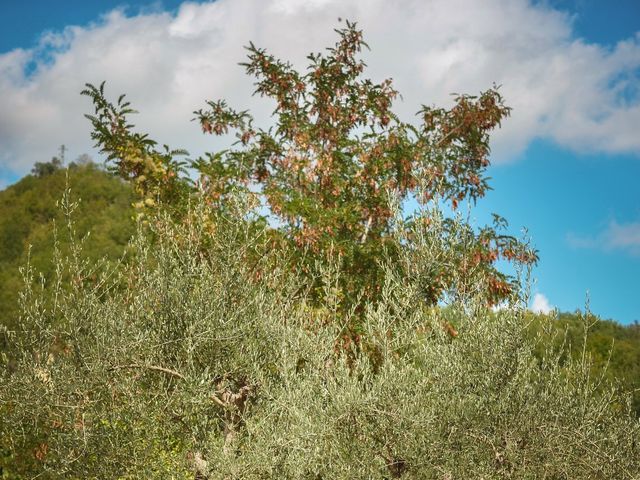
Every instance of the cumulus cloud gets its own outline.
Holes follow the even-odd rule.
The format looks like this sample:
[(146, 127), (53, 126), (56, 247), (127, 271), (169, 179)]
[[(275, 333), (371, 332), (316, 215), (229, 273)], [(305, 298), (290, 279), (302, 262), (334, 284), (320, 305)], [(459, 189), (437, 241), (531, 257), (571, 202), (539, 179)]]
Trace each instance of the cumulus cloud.
[(554, 308), (549, 302), (548, 298), (544, 295), (540, 293), (536, 293), (534, 296), (531, 307), (531, 309), (534, 313), (538, 313), (547, 314), (554, 310)]
[(580, 236), (570, 232), (567, 236), (567, 241), (573, 248), (598, 249), (605, 251), (621, 251), (636, 256), (640, 256), (640, 222), (633, 222), (621, 224), (614, 220), (612, 220), (605, 229), (595, 236)]
[(89, 124), (82, 116), (90, 107), (88, 100), (78, 95), (85, 82), (107, 81), (107, 89), (115, 97), (125, 91), (140, 113), (134, 122), (161, 142), (188, 149), (195, 155), (215, 147), (210, 137), (203, 137), (192, 120), (192, 111), (203, 106), (205, 99), (226, 98), (232, 106), (255, 109), (258, 120), (267, 121), (272, 104), (250, 95), (253, 86), (237, 63), (245, 59), (244, 45), (251, 41), (304, 69), (306, 54), (334, 44), (338, 16), (359, 22), (373, 51), (365, 53), (369, 76), (377, 81), (391, 76), (405, 99), (396, 105), (402, 117), (409, 120), (422, 104), (451, 104), (451, 92), (477, 93), (497, 83), (514, 111), (494, 140), (495, 161), (514, 159), (535, 138), (549, 139), (574, 150), (640, 153), (640, 138), (636, 130), (640, 120), (640, 109), (638, 69), (640, 65), (640, 35), (609, 47), (588, 43), (572, 34), (571, 17), (539, 2), (520, 0), (407, 0), (389, 3), (385, 0), (220, 0), (210, 3), (183, 3), (175, 15), (153, 11), (130, 17), (116, 9), (92, 23), (45, 34), (34, 48), (13, 50), (0, 56), (0, 167), (24, 174), (34, 162), (48, 159), (63, 142), (72, 154), (90, 151)]

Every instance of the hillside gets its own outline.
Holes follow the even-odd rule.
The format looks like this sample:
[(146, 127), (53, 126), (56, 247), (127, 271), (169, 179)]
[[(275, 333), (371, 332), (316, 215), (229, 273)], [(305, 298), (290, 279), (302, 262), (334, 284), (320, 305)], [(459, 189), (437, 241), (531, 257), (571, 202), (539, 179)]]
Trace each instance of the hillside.
[(79, 238), (91, 232), (84, 245), (85, 254), (93, 261), (105, 257), (110, 260), (118, 259), (134, 230), (131, 207), (132, 195), (130, 186), (90, 162), (73, 163), (64, 169), (55, 157), (50, 163), (36, 163), (33, 173), (0, 192), (0, 323), (10, 329), (16, 325), (18, 306), (18, 297), (23, 281), (19, 269), (29, 262), (36, 272), (41, 272), (45, 280), (51, 279), (54, 269), (52, 260), (54, 251), (53, 223), (56, 225), (59, 248), (63, 255), (67, 252), (69, 243), (66, 220), (62, 210), (58, 205), (68, 184), (72, 201), (80, 201), (73, 215), (74, 227)]

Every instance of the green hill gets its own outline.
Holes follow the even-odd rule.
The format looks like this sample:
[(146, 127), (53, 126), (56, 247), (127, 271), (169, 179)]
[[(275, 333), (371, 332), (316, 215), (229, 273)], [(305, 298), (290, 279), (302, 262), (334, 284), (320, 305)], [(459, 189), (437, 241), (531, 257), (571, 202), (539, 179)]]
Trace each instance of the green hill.
[[(51, 279), (54, 271), (53, 259), (55, 236), (62, 255), (68, 250), (69, 238), (65, 216), (59, 202), (68, 186), (73, 202), (78, 201), (78, 206), (73, 215), (74, 227), (79, 238), (91, 232), (84, 245), (84, 251), (92, 261), (105, 257), (111, 261), (120, 257), (126, 244), (135, 230), (131, 205), (133, 199), (130, 186), (91, 162), (71, 163), (68, 168), (64, 168), (56, 157), (50, 162), (36, 164), (31, 174), (0, 192), (0, 323), (11, 329), (17, 324), (18, 297), (23, 281), (20, 269), (29, 261), (35, 272), (42, 273), (45, 280)], [(57, 235), (52, 234), (55, 222)]]

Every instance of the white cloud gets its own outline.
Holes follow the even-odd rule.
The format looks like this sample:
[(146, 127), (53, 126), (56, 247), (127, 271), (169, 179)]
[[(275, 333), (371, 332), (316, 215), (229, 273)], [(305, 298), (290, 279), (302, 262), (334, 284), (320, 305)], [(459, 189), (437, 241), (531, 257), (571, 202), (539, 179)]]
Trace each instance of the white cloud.
[(108, 92), (115, 98), (124, 91), (140, 113), (134, 123), (160, 141), (198, 153), (214, 147), (212, 137), (204, 137), (191, 121), (192, 111), (203, 106), (205, 99), (226, 98), (232, 106), (256, 109), (258, 119), (267, 120), (271, 104), (251, 96), (252, 82), (237, 64), (245, 59), (244, 47), (250, 40), (304, 69), (306, 54), (334, 44), (338, 16), (358, 21), (372, 50), (364, 55), (374, 81), (392, 76), (405, 101), (396, 104), (403, 117), (410, 118), (421, 104), (450, 104), (450, 92), (476, 93), (496, 83), (503, 85), (502, 92), (515, 111), (495, 137), (494, 150), (497, 162), (515, 158), (535, 138), (545, 138), (576, 150), (640, 153), (640, 138), (636, 130), (640, 120), (639, 80), (636, 69), (640, 68), (640, 35), (608, 48), (574, 38), (570, 17), (543, 4), (520, 0), (407, 0), (389, 3), (385, 0), (220, 0), (206, 4), (184, 3), (175, 15), (156, 12), (129, 17), (115, 10), (93, 24), (44, 35), (38, 45), (29, 50), (13, 50), (0, 56), (0, 166), (24, 174), (34, 162), (50, 158), (62, 142), (69, 147), (71, 156), (90, 150), (89, 125), (82, 115), (90, 109), (89, 101), (78, 94), (85, 82), (107, 81)]
[(611, 222), (605, 236), (606, 240), (606, 245), (611, 248), (629, 249), (637, 251), (640, 251), (640, 222), (624, 224), (619, 224), (616, 222)]
[(595, 248), (607, 251), (621, 251), (633, 255), (640, 256), (640, 222), (633, 222), (621, 224), (614, 220), (611, 220), (605, 229), (595, 236), (581, 236), (571, 233), (567, 234), (567, 240), (570, 245), (576, 248)]
[(531, 308), (531, 310), (535, 313), (549, 314), (554, 308), (549, 302), (546, 296), (540, 293), (535, 293)]

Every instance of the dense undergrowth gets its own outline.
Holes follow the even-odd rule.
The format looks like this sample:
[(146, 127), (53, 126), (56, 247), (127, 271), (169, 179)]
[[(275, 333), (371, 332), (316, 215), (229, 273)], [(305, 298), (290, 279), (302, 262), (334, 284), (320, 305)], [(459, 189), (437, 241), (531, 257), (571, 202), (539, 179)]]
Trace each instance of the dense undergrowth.
[(339, 255), (317, 266), (318, 283), (326, 290), (324, 306), (313, 304), (283, 250), (256, 256), (263, 249), (267, 232), (249, 228), (241, 201), (234, 206), (235, 215), (219, 215), (195, 200), (187, 217), (179, 224), (162, 214), (148, 224), (153, 235), (140, 234), (130, 248), (130, 257), (118, 267), (107, 266), (95, 279), (77, 244), (69, 256), (58, 259), (55, 288), (43, 290), (33, 280), (23, 295), (20, 329), (10, 336), (16, 353), (12, 368), (3, 374), (0, 401), (4, 476), (8, 478), (256, 478), (417, 478), (452, 479), (481, 478), (637, 478), (640, 471), (640, 425), (630, 410), (630, 402), (600, 375), (594, 376), (587, 356), (568, 357), (544, 336), (553, 327), (550, 318), (538, 317), (540, 335), (530, 335), (528, 315), (516, 297), (509, 308), (493, 313), (473, 291), (434, 308), (421, 302), (421, 274), (448, 260), (436, 208), (429, 213), (434, 220), (413, 235), (418, 243), (400, 259), (410, 275), (389, 268), (379, 302), (365, 304), (357, 340), (343, 335), (349, 314), (340, 309), (335, 287), (341, 274)]

